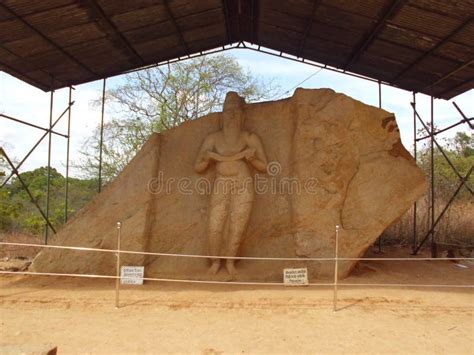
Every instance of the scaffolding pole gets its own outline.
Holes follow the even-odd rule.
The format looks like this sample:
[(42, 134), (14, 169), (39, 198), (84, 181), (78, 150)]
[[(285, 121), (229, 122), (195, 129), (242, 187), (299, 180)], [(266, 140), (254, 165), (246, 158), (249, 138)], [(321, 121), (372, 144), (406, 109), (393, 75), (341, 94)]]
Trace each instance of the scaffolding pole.
[[(55, 90), (51, 90), (50, 97), (50, 105), (49, 120), (48, 143), (48, 155), (47, 178), (47, 185), (46, 208), (46, 220), (49, 221), (50, 202), (51, 168), (51, 157), (52, 137), (53, 115), (54, 91)], [(48, 244), (49, 225), (46, 221), (45, 225), (44, 244)]]
[(105, 97), (106, 84), (106, 80), (104, 77), (103, 82), (101, 112), (100, 135), (99, 152), (99, 163), (98, 190), (99, 194), (101, 192), (102, 184), (102, 167), (103, 145), (103, 131), (104, 119)]
[[(414, 158), (416, 165), (417, 163), (417, 133), (416, 110), (416, 93), (414, 92), (412, 93), (413, 97), (413, 104), (412, 102), (413, 108), (413, 144)], [(413, 207), (413, 244), (412, 249), (413, 253), (416, 249), (417, 245), (417, 201), (415, 201)]]
[(430, 181), (431, 185), (430, 204), (430, 221), (431, 239), (430, 237), (431, 245), (431, 255), (433, 258), (437, 256), (435, 237), (435, 229), (434, 231), (435, 223), (435, 165), (434, 161), (435, 157), (434, 152), (434, 130), (434, 98), (435, 97), (431, 96), (431, 115), (430, 120), (431, 128), (429, 133), (431, 137), (430, 142), (430, 165), (431, 177)]
[[(381, 110), (382, 107), (382, 85), (380, 79), (378, 82), (378, 105)], [(380, 235), (378, 239), (378, 252), (381, 253), (382, 251), (382, 235)]]
[[(65, 186), (64, 219), (64, 223), (66, 223), (68, 219), (68, 205), (69, 183), (69, 169), (70, 147), (70, 135), (71, 113), (71, 109), (70, 110), (69, 108), (68, 113), (67, 136), (66, 160), (66, 167)], [(72, 86), (69, 86), (69, 102), (68, 106), (71, 108), (72, 105)]]

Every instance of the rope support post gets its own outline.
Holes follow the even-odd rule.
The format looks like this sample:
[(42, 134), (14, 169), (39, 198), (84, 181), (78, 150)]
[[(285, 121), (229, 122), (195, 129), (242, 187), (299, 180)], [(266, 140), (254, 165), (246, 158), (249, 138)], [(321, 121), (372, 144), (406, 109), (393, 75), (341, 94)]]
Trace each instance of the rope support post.
[(338, 254), (339, 234), (339, 225), (336, 225), (335, 232), (335, 254), (334, 281), (333, 305), (333, 311), (336, 312), (337, 310), (337, 296), (338, 276)]
[(118, 309), (119, 307), (119, 299), (120, 279), (120, 259), (121, 239), (121, 222), (117, 222), (117, 246), (116, 261), (117, 261), (116, 268), (116, 272), (115, 303), (115, 308)]

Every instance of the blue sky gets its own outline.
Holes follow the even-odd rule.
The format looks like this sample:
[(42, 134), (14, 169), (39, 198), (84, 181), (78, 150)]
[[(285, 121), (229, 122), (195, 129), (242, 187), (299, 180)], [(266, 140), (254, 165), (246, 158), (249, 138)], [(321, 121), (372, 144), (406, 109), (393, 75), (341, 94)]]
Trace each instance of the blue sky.
[[(0, 71), (0, 112), (15, 117), (46, 127), (49, 122), (49, 94), (33, 87)], [(243, 67), (264, 78), (273, 78), (285, 92), (291, 89), (317, 71), (316, 67), (244, 49), (236, 49), (225, 52), (236, 58)], [(94, 128), (100, 121), (100, 109), (91, 106), (91, 101), (101, 96), (102, 80), (90, 83), (79, 85), (73, 93), (73, 98), (76, 102), (72, 111), (71, 160), (79, 160), (78, 152), (85, 138), (91, 134)], [(378, 106), (378, 87), (376, 83), (327, 70), (322, 70), (299, 86), (306, 88), (330, 88), (338, 92), (346, 94), (367, 104)], [(410, 104), (413, 93), (383, 85), (382, 90), (382, 106), (385, 110), (395, 113), (405, 147), (411, 150), (413, 142), (413, 114)], [(0, 118), (0, 143), (10, 155), (19, 160), (26, 154), (44, 132)], [(459, 121), (461, 117), (452, 104), (453, 99), (468, 117), (474, 116), (474, 89), (448, 101), (435, 99), (435, 123), (440, 128)], [(54, 136), (52, 146), (52, 166), (64, 174), (66, 154), (66, 139)], [(19, 171), (24, 171), (47, 165), (47, 156), (48, 142), (46, 138)], [(58, 116), (67, 106), (68, 89), (61, 89), (54, 93), (54, 117)], [(424, 121), (430, 118), (430, 99), (427, 95), (417, 94), (417, 109)], [(110, 88), (123, 82), (123, 76), (107, 79), (107, 86)], [(64, 117), (56, 127), (57, 131), (66, 132), (66, 121)], [(456, 130), (470, 131), (466, 125), (459, 125)], [(439, 136), (446, 138), (454, 134), (456, 129)], [(78, 172), (73, 169), (70, 174), (78, 176)], [(111, 116), (109, 112), (104, 119), (106, 120)], [(292, 96), (291, 92), (284, 96)]]

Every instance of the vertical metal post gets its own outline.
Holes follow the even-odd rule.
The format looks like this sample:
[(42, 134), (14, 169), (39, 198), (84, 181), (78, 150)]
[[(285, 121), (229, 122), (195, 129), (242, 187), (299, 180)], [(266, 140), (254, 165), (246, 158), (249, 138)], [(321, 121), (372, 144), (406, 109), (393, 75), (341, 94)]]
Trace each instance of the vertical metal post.
[[(46, 208), (46, 219), (50, 220), (49, 219), (50, 201), (51, 165), (51, 158), (52, 136), (52, 129), (53, 111), (54, 91), (51, 87), (50, 98), (50, 106), (49, 121), (48, 144), (48, 155), (47, 178), (47, 185)], [(47, 222), (45, 224), (44, 244), (48, 244), (48, 239), (49, 227)]]
[[(379, 105), (380, 110), (382, 107), (382, 87), (380, 79), (378, 82), (378, 87)], [(378, 239), (378, 252), (381, 253), (382, 249), (382, 234)]]
[[(413, 92), (413, 139), (414, 155), (415, 163), (417, 163), (417, 130), (416, 109), (416, 94), (417, 93)], [(413, 252), (416, 250), (417, 246), (417, 203), (416, 201), (414, 202), (413, 211)]]
[(98, 190), (99, 194), (101, 192), (102, 182), (102, 165), (103, 143), (103, 132), (104, 118), (105, 100), (106, 80), (104, 77), (103, 82), (102, 98), (101, 117), (100, 131), (99, 156), (99, 169), (98, 186)]
[(380, 79), (378, 82), (378, 88), (379, 104), (379, 108), (382, 108), (382, 85)]
[(430, 220), (431, 238), (431, 257), (437, 257), (434, 226), (435, 220), (435, 184), (434, 153), (434, 134), (435, 130), (434, 125), (434, 98), (435, 97), (431, 96), (431, 120), (430, 139), (431, 137), (430, 144), (430, 153), (431, 175), (431, 216)]
[(119, 307), (119, 298), (120, 278), (120, 259), (121, 239), (121, 222), (117, 222), (117, 240), (116, 269), (116, 291), (115, 304), (115, 308), (118, 309)]
[(72, 88), (73, 87), (69, 86), (69, 102), (68, 117), (67, 138), (66, 161), (66, 167), (65, 188), (64, 219), (64, 223), (66, 223), (68, 219), (68, 204), (69, 182), (69, 169), (70, 147), (70, 134), (71, 134), (70, 130), (72, 103)]
[(336, 312), (337, 310), (337, 295), (338, 275), (338, 253), (339, 233), (339, 225), (336, 225), (335, 236), (335, 259), (334, 278), (334, 282), (333, 303), (333, 311)]

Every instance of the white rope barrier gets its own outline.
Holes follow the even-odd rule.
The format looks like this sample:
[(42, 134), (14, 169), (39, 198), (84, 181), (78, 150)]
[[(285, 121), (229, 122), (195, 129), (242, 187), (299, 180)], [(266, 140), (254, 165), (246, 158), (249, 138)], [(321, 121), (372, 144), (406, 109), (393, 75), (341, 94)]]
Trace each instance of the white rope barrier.
[[(256, 282), (204, 280), (177, 279), (144, 277), (143, 280), (147, 281), (181, 283), (212, 284), (259, 286), (284, 286), (285, 284), (281, 282)], [(369, 283), (342, 283), (338, 282), (336, 286), (355, 287), (388, 287), (431, 288), (474, 288), (474, 285), (444, 284), (403, 284), (389, 283), (385, 284)], [(135, 279), (132, 277), (125, 277), (110, 275), (80, 274), (57, 273), (39, 272), (15, 271), (0, 271), (0, 274), (21, 275), (51, 276), (89, 278), (114, 279), (124, 280), (129, 279)], [(308, 283), (307, 286), (320, 287), (333, 287), (336, 283)]]
[[(120, 255), (124, 254), (175, 257), (227, 259), (271, 261), (297, 261), (301, 262), (316, 261), (334, 261), (334, 283), (307, 283), (306, 286), (333, 287), (333, 310), (337, 312), (337, 291), (338, 287), (395, 287), (418, 288), (474, 288), (474, 285), (425, 284), (403, 284), (395, 283), (391, 284), (371, 283), (339, 283), (338, 278), (338, 263), (341, 261), (451, 261), (474, 260), (474, 258), (462, 257), (426, 258), (428, 257), (404, 258), (367, 258), (339, 257), (338, 253), (339, 243), (338, 237), (339, 226), (336, 226), (335, 252), (334, 257), (315, 258), (313, 257), (306, 258), (294, 257), (254, 257), (220, 256), (168, 253), (144, 252), (137, 251), (121, 250), (121, 223), (117, 221), (117, 249), (109, 249), (52, 245), (46, 245), (27, 243), (0, 242), (0, 245), (4, 245), (69, 250), (101, 252), (115, 253), (116, 259), (116, 275), (77, 274), (21, 271), (0, 271), (0, 274), (29, 275), (42, 276), (73, 277), (109, 279), (115, 279), (115, 308), (119, 308), (119, 300), (120, 280), (135, 279), (137, 277), (123, 277), (120, 273)], [(285, 286), (285, 282), (255, 282), (233, 281), (200, 280), (159, 278), (142, 277), (143, 281), (171, 282), (178, 283), (211, 284), (239, 285), (250, 286)]]
[[(32, 247), (58, 249), (85, 251), (106, 252), (113, 253), (145, 255), (171, 257), (207, 258), (208, 259), (214, 258), (225, 259), (251, 260), (274, 261), (298, 261), (302, 262), (307, 261), (334, 261), (336, 257), (321, 257), (317, 258), (313, 257), (304, 258), (298, 257), (265, 257), (225, 256), (200, 255), (192, 254), (165, 253), (147, 252), (112, 249), (107, 249), (84, 247), (78, 247), (54, 245), (33, 244), (27, 243), (0, 242), (0, 245), (6, 245)], [(385, 258), (372, 258), (362, 257), (358, 258), (352, 257), (338, 257), (338, 261), (451, 261), (474, 260), (474, 257), (447, 257), (433, 258), (429, 257), (403, 258), (402, 257), (398, 258), (391, 257)]]

